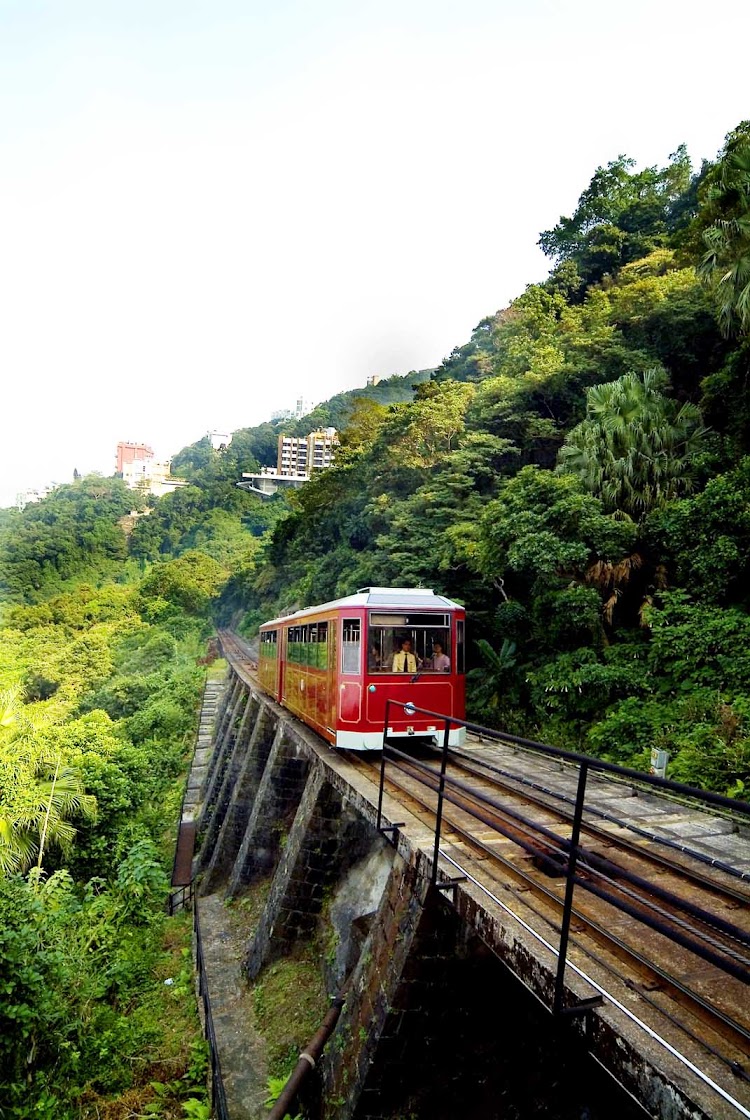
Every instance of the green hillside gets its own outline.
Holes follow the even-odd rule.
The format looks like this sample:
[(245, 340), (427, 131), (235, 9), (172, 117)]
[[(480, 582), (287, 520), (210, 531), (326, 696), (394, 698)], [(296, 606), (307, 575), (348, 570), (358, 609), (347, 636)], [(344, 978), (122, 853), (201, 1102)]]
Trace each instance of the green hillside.
[[(455, 349), (437, 369), (397, 377), (332, 398), (304, 420), (240, 429), (221, 452), (202, 440), (176, 455), (173, 466), (191, 485), (159, 501), (135, 524), (126, 549), (141, 570), (189, 552), (207, 556), (227, 574), (214, 614), (251, 635), (262, 619), (372, 584), (430, 584), (466, 604), (472, 634), (471, 713), (476, 719), (643, 766), (653, 745), (669, 750), (672, 777), (739, 791), (747, 775), (746, 707), (750, 690), (742, 652), (747, 624), (748, 460), (750, 449), (747, 235), (750, 124), (743, 122), (715, 161), (694, 172), (683, 147), (664, 166), (639, 170), (624, 156), (596, 170), (572, 214), (539, 236), (553, 268), (544, 283), (530, 285), (510, 306), (482, 319), (469, 341)], [(334, 467), (295, 492), (264, 501), (236, 488), (242, 473), (274, 461), (278, 435), (330, 424), (341, 430), (342, 447)], [(45, 596), (39, 577), (40, 528), (21, 520), (10, 551), (17, 584), (30, 571), (28, 597)], [(64, 556), (41, 562), (52, 587), (66, 571)], [(102, 539), (96, 563), (110, 562), (111, 544)]]
[(474, 718), (644, 767), (653, 745), (670, 751), (672, 777), (740, 793), (750, 768), (748, 748), (747, 580), (750, 447), (747, 241), (749, 125), (732, 132), (720, 159), (694, 175), (681, 148), (666, 167), (636, 172), (625, 158), (597, 170), (573, 213), (539, 238), (554, 267), (545, 283), (530, 286), (507, 308), (482, 320), (468, 343), (453, 352), (409, 403), (386, 408), (360, 401), (343, 431), (343, 449), (334, 468), (283, 502), (288, 508), (262, 541), (253, 561), (230, 579), (223, 597), (224, 619), (243, 613), (242, 627), (250, 634), (262, 618), (372, 584), (428, 584), (466, 603), (474, 645), (470, 703)]

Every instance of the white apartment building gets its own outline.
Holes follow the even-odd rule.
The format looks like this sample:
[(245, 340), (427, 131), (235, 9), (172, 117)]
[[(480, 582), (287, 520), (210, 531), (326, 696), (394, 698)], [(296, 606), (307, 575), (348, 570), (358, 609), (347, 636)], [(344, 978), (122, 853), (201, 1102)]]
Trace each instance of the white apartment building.
[(310, 475), (318, 470), (326, 469), (332, 464), (336, 448), (339, 442), (336, 429), (331, 427), (312, 432), (303, 437), (280, 435), (278, 443), (278, 452), (277, 473), (279, 477), (297, 477), (301, 475)]
[(332, 427), (313, 432), (303, 437), (279, 436), (277, 468), (264, 468), (259, 474), (242, 472), (243, 481), (236, 483), (238, 487), (265, 497), (273, 495), (280, 489), (297, 488), (309, 480), (312, 474), (331, 466), (339, 442), (336, 430)]

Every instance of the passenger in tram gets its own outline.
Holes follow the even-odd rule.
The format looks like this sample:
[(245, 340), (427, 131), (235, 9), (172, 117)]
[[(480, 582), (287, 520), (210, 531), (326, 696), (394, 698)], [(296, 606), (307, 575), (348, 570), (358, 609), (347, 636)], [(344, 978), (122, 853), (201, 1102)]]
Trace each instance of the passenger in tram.
[(399, 650), (394, 653), (392, 663), (392, 672), (403, 672), (416, 673), (418, 666), (421, 662), (413, 650), (411, 639), (405, 637), (400, 639)]
[(445, 654), (443, 644), (438, 640), (434, 640), (432, 647), (432, 656), (427, 663), (429, 668), (433, 669), (434, 671), (449, 672), (451, 667), (450, 658)]
[(377, 644), (373, 642), (370, 645), (368, 651), (368, 672), (378, 672), (382, 670), (382, 666), (379, 648)]

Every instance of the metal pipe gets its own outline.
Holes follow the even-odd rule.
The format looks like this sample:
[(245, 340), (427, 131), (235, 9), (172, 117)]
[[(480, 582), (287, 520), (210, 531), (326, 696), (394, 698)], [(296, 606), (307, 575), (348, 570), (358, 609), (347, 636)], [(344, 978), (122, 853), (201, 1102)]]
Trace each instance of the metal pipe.
[(337, 1023), (345, 1001), (343, 997), (335, 997), (317, 1032), (300, 1055), (297, 1063), (281, 1093), (268, 1114), (268, 1120), (282, 1120), (292, 1110), (292, 1106), (304, 1080), (315, 1067), (318, 1058)]

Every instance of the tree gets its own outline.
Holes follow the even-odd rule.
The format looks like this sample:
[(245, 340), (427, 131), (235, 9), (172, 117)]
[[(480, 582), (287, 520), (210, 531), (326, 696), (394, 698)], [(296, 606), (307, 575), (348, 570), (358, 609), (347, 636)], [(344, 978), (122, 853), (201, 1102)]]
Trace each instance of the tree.
[(662, 556), (679, 585), (688, 588), (698, 601), (726, 604), (734, 601), (743, 604), (750, 602), (750, 457), (741, 460), (736, 470), (711, 478), (702, 492), (688, 499), (673, 503), (653, 514), (645, 524), (651, 549)]
[(473, 704), (482, 714), (485, 719), (492, 718), (505, 699), (517, 699), (517, 667), (516, 644), (505, 638), (499, 650), (495, 650), (486, 639), (480, 638), (475, 642), (483, 663), (481, 668), (472, 669), (468, 674), (467, 679)]
[(702, 232), (706, 250), (698, 267), (699, 276), (716, 292), (720, 320), (726, 335), (750, 331), (750, 137), (741, 134), (728, 143), (726, 153), (718, 168), (718, 175), (707, 191), (707, 204), (716, 215), (712, 223)]
[(569, 433), (559, 454), (558, 471), (579, 475), (587, 490), (601, 498), (606, 510), (621, 511), (638, 520), (651, 510), (691, 491), (693, 484), (692, 468), (704, 433), (699, 410), (690, 403), (681, 404), (661, 393), (667, 379), (661, 371), (654, 369), (641, 375), (631, 372), (610, 383), (593, 387), (587, 391), (587, 418)]
[(430, 382), (420, 386), (417, 391), (415, 401), (402, 415), (406, 422), (405, 426), (395, 425), (392, 461), (411, 467), (434, 467), (443, 457), (451, 452), (454, 440), (464, 430), (466, 409), (474, 393), (474, 386), (453, 382)]
[(352, 410), (345, 427), (340, 433), (341, 448), (348, 452), (363, 451), (370, 447), (377, 434), (388, 416), (388, 411), (386, 407), (367, 397), (358, 397), (353, 400)]
[(189, 550), (178, 558), (156, 565), (141, 582), (140, 593), (147, 611), (157, 601), (169, 604), (172, 611), (182, 611), (198, 617), (207, 615), (212, 601), (218, 597), (229, 575), (228, 570), (209, 556), (197, 550)]
[(88, 568), (96, 566), (101, 572), (119, 570), (126, 555), (126, 538), (118, 520), (139, 505), (142, 499), (119, 479), (106, 479), (92, 474), (77, 482), (59, 487), (43, 501), (27, 506), (0, 534), (0, 591), (3, 585), (16, 598), (30, 600), (38, 598)]
[(32, 727), (24, 718), (17, 694), (7, 691), (0, 698), (0, 848), (0, 872), (5, 873), (26, 870), (37, 856), (41, 865), (45, 845), (51, 843), (63, 848), (69, 847), (76, 831), (69, 818), (76, 815), (91, 817), (95, 811), (95, 799), (84, 792), (80, 775), (77, 770), (63, 763), (60, 753), (46, 749), (34, 741)]
[(616, 271), (619, 266), (641, 257), (666, 242), (675, 224), (676, 203), (691, 186), (691, 167), (685, 146), (681, 145), (670, 157), (670, 162), (663, 170), (652, 167), (633, 172), (634, 161), (623, 155), (596, 170), (589, 185), (580, 197), (573, 217), (562, 217), (553, 229), (542, 232), (538, 243), (546, 255), (558, 262), (571, 261), (575, 263), (582, 279), (591, 284)]
[(634, 527), (607, 515), (597, 499), (585, 493), (579, 479), (526, 466), (504, 486), (498, 498), (486, 504), (480, 523), (475, 562), (480, 572), (490, 581), (503, 577), (511, 597), (545, 596), (551, 591), (562, 593), (573, 581), (582, 582), (588, 569), (597, 560), (618, 561), (629, 552), (634, 540)]
[(448, 380), (473, 382), (480, 381), (491, 373), (492, 337), (494, 326), (494, 317), (483, 318), (472, 333), (471, 340), (461, 347), (455, 347), (449, 356), (445, 358), (433, 375), (433, 380), (442, 381)]

